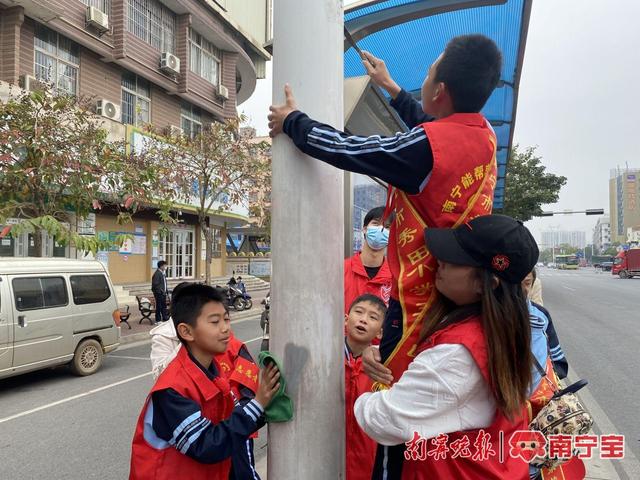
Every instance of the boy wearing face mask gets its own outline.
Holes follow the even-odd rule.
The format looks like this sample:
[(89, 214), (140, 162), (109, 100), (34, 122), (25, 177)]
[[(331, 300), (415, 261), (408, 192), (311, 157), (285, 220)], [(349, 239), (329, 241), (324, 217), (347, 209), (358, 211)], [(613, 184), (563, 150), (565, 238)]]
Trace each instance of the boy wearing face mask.
[(388, 242), (389, 230), (383, 224), (384, 207), (380, 206), (369, 211), (364, 218), (363, 227), (363, 234), (364, 238), (362, 250), (344, 261), (344, 297), (345, 314), (348, 314), (349, 307), (357, 297), (366, 293), (372, 294), (381, 298), (388, 305), (391, 291), (392, 277), (385, 255), (386, 246)]

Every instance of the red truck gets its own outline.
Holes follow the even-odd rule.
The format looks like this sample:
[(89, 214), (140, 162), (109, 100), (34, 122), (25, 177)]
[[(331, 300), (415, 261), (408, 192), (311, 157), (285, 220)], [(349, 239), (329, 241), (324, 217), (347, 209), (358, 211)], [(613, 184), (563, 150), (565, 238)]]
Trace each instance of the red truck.
[(615, 258), (611, 271), (613, 275), (619, 275), (619, 277), (624, 279), (633, 277), (634, 276), (640, 276), (640, 248), (619, 252)]

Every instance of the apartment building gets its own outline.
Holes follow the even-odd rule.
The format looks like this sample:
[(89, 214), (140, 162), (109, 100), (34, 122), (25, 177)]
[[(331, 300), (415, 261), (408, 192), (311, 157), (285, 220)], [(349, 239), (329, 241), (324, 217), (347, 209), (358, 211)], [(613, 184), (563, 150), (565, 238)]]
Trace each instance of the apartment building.
[[(92, 98), (97, 113), (103, 116), (111, 138), (115, 140), (127, 139), (133, 146), (146, 135), (143, 125), (150, 124), (160, 132), (194, 135), (208, 124), (236, 116), (237, 106), (249, 98), (255, 89), (257, 79), (264, 77), (266, 63), (271, 55), (262, 47), (270, 38), (271, 0), (54, 0), (0, 0), (0, 97), (6, 98), (15, 88), (32, 89), (41, 81), (50, 82), (59, 90)], [(84, 221), (85, 233), (111, 237), (124, 232), (135, 235), (135, 241), (117, 250), (97, 254), (108, 266), (115, 283), (148, 282), (158, 259), (170, 262), (169, 276), (175, 278), (199, 278), (204, 276), (204, 242), (193, 210), (182, 204), (174, 209), (179, 225), (171, 225), (167, 236), (159, 236), (162, 225), (151, 211), (134, 216), (134, 224), (117, 226), (114, 215), (102, 211)], [(215, 240), (222, 245), (226, 238), (226, 229), (247, 224), (248, 213), (238, 205), (229, 212), (211, 215), (211, 223), (219, 228)], [(34, 239), (25, 233), (24, 238), (2, 239), (0, 256), (29, 256)], [(75, 258), (79, 253), (48, 238), (44, 240), (46, 255)], [(224, 249), (214, 245), (218, 256), (213, 265), (213, 274), (224, 274)]]

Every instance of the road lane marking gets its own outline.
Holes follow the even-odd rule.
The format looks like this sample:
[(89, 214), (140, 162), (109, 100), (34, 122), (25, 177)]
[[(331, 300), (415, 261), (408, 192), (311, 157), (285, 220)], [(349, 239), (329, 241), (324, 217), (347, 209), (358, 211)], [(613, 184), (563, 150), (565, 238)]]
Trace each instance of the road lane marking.
[(576, 289), (569, 287), (565, 285), (563, 285), (563, 289), (564, 288), (571, 291), (576, 291)]
[(62, 399), (48, 404), (3, 418), (0, 418), (0, 424), (15, 419), (50, 408), (87, 396), (124, 384), (134, 381), (152, 374), (152, 372), (149, 372), (142, 374), (90, 390), (86, 392)]
[[(597, 427), (600, 431), (600, 434), (619, 434), (618, 430), (590, 391), (588, 385), (577, 394), (582, 401), (586, 408), (591, 414)], [(637, 439), (625, 436), (625, 445), (624, 452), (625, 456), (623, 459), (609, 460), (610, 466), (616, 470), (622, 469), (629, 479), (640, 478), (640, 462), (634, 453), (629, 447), (629, 443)], [(567, 378), (568, 384), (572, 384), (584, 377), (580, 376), (572, 367), (569, 367)], [(603, 464), (608, 461), (602, 460)]]
[(255, 341), (263, 339), (263, 336), (258, 336), (260, 337), (257, 337), (253, 339), (245, 341), (244, 343), (247, 344), (251, 343)]
[(141, 360), (150, 361), (150, 358), (148, 357), (140, 357), (130, 356), (116, 355), (112, 354), (107, 358), (119, 358), (135, 360)]

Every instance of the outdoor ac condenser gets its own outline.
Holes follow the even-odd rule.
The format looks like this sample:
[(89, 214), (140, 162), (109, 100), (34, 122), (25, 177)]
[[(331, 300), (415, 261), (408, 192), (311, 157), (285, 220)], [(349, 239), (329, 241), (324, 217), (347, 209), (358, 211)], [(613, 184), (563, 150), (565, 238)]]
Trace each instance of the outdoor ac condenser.
[(120, 121), (121, 117), (120, 106), (112, 102), (105, 99), (100, 99), (102, 100), (98, 100), (96, 110), (97, 114), (115, 121)]
[(176, 56), (168, 52), (164, 52), (161, 56), (160, 69), (161, 70), (166, 73), (176, 74), (180, 74), (180, 59)]
[(221, 98), (228, 99), (229, 97), (229, 91), (227, 87), (223, 85), (219, 85), (218, 92)]
[(108, 15), (104, 13), (100, 10), (94, 7), (88, 6), (86, 12), (86, 24), (95, 28), (101, 32), (105, 32), (109, 30), (109, 24)]

